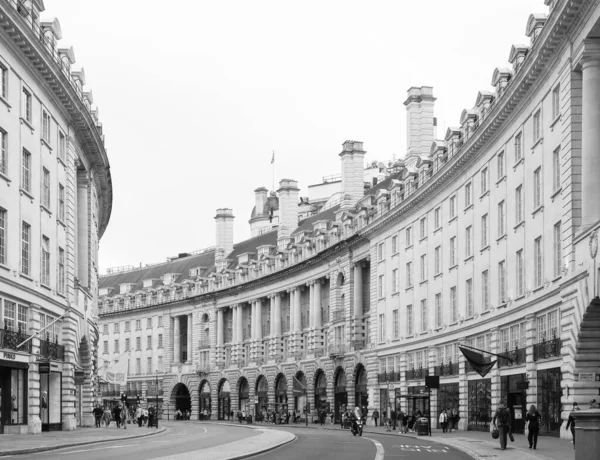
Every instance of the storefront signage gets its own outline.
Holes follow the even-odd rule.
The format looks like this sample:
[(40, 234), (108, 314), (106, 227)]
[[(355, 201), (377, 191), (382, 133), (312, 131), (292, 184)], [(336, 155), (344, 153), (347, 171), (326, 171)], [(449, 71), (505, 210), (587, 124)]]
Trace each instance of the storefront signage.
[(11, 352), (2, 352), (2, 356), (1, 354), (2, 359), (18, 362), (27, 363), (29, 362), (29, 357), (26, 355), (22, 355), (17, 353)]
[(592, 382), (596, 380), (596, 374), (594, 373), (579, 373), (579, 380), (580, 382), (585, 381), (590, 381)]
[(77, 385), (84, 385), (85, 377), (85, 372), (82, 370), (75, 370), (74, 380), (74, 384)]
[(39, 372), (39, 374), (48, 374), (52, 371), (50, 371), (50, 367), (51, 367), (49, 362), (40, 362), (38, 366)]

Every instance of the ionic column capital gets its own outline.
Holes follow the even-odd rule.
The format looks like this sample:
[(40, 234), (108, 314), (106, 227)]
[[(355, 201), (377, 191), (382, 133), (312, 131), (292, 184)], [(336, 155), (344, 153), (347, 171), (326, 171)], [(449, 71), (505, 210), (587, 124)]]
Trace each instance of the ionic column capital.
[(584, 48), (580, 62), (582, 69), (585, 69), (592, 66), (596, 66), (600, 65), (600, 39), (584, 39)]

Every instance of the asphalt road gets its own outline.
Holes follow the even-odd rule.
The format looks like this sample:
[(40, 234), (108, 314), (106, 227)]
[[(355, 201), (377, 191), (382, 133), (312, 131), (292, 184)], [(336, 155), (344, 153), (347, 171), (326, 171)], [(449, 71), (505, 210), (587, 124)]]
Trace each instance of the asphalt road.
[[(93, 444), (19, 456), (11, 456), (12, 458), (54, 460), (104, 460), (111, 458), (138, 460), (151, 459), (164, 456), (189, 452), (211, 447), (255, 436), (258, 432), (250, 429), (212, 424), (205, 424), (191, 422), (173, 422), (165, 424), (168, 430), (163, 433), (148, 437), (120, 440)], [(132, 430), (139, 430), (144, 433), (149, 429), (130, 426)]]
[(427, 437), (417, 438), (369, 433), (367, 428), (362, 437), (355, 437), (347, 430), (326, 430), (299, 428), (279, 428), (296, 434), (297, 440), (272, 451), (251, 458), (255, 460), (305, 460), (309, 459), (322, 460), (386, 460), (390, 459), (441, 460), (473, 460), (470, 456), (456, 449), (427, 441)]

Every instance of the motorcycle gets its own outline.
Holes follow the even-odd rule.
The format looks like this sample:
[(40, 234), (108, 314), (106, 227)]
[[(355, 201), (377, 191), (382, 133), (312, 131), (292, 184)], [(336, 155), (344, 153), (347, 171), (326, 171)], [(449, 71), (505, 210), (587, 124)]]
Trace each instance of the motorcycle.
[(362, 437), (363, 431), (363, 422), (362, 418), (360, 419), (355, 420), (352, 422), (351, 431), (354, 436), (358, 435), (357, 434)]

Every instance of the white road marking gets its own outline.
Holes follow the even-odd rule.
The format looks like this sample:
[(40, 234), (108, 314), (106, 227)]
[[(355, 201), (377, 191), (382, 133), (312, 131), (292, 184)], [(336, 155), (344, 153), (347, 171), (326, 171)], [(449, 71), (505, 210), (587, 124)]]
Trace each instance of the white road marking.
[(374, 439), (366, 437), (363, 437), (363, 438), (371, 441), (375, 444), (377, 451), (376, 455), (374, 460), (384, 460), (385, 451), (381, 443)]
[[(63, 452), (64, 455), (66, 455), (85, 452), (95, 451), (107, 449), (114, 449), (119, 448), (136, 446), (140, 444), (141, 443), (136, 443), (134, 444), (123, 445), (111, 446), (105, 446), (100, 448), (88, 449), (76, 450), (78, 451)], [(42, 453), (47, 455), (47, 452)]]

